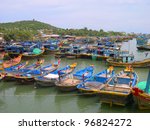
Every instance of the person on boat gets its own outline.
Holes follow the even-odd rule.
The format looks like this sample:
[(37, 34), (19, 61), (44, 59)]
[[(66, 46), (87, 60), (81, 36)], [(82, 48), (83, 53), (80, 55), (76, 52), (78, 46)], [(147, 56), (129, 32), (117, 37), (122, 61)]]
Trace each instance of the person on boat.
[(58, 77), (59, 75), (58, 79), (59, 77), (59, 83), (61, 80), (61, 70), (58, 71)]
[(84, 81), (85, 75), (83, 73), (82, 77), (83, 83)]
[(132, 85), (132, 81), (129, 82), (129, 87), (133, 86)]
[(146, 58), (148, 56), (148, 52), (146, 52), (145, 55)]
[(40, 66), (41, 64), (40, 59), (38, 58), (36, 63), (36, 67)]

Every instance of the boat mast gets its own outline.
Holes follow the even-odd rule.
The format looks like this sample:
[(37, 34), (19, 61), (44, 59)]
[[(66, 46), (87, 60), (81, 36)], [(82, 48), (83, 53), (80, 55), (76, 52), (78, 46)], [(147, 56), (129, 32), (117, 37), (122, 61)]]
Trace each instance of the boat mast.
[(146, 93), (148, 93), (150, 86), (150, 68), (149, 70), (149, 74), (148, 75), (147, 82), (145, 90)]

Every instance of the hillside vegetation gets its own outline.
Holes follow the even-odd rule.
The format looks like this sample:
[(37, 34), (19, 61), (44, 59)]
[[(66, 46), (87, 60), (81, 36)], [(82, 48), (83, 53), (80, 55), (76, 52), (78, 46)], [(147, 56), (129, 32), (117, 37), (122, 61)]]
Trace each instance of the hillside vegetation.
[(21, 21), (5, 23), (0, 23), (0, 33), (3, 33), (4, 35), (4, 39), (7, 41), (12, 41), (10, 40), (19, 41), (36, 40), (35, 37), (35, 36), (40, 38), (41, 34), (40, 33), (41, 31), (45, 33), (46, 34), (51, 34), (53, 33), (61, 35), (67, 35), (84, 36), (103, 36), (101, 37), (110, 36), (120, 36), (125, 35), (125, 34), (121, 32), (117, 32), (111, 31), (107, 32), (102, 29), (98, 30), (100, 31), (89, 29), (86, 27), (85, 27), (81, 29), (64, 29), (55, 27), (46, 23), (41, 22), (34, 20), (30, 20), (28, 21)]

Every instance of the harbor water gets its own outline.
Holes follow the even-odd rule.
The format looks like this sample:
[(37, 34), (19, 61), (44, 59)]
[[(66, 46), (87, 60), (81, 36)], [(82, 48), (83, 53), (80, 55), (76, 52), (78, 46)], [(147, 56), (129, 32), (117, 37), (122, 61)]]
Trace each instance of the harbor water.
[[(80, 93), (76, 92), (61, 92), (57, 90), (58, 89), (54, 87), (48, 88), (42, 88), (36, 89), (34, 85), (20, 85), (15, 82), (7, 82), (1, 81), (0, 84), (0, 112), (3, 113), (125, 113), (150, 112), (149, 110), (139, 110), (137, 106), (135, 104), (124, 107), (120, 106), (112, 105), (114, 106), (110, 107), (109, 104), (101, 104), (99, 97), (97, 96), (90, 97), (84, 96)], [(74, 70), (76, 71), (89, 65), (94, 65), (94, 72), (95, 74), (107, 68), (106, 63), (103, 61), (99, 61), (88, 59), (69, 59), (63, 58), (62, 60), (61, 58), (61, 63), (60, 67), (66, 66), (68, 64), (75, 62), (78, 64), (76, 69)], [(150, 58), (150, 51), (146, 58), (145, 53), (143, 52), (137, 51), (136, 46), (136, 40), (134, 39), (128, 42), (124, 42), (121, 49), (124, 50), (128, 50), (135, 55), (135, 59), (136, 61), (141, 60), (148, 58)], [(147, 79), (148, 72), (148, 68), (134, 68), (134, 69), (137, 73), (139, 77), (139, 81), (142, 81)], [(43, 58), (45, 59), (45, 63), (44, 64), (52, 63), (58, 59), (55, 59), (53, 55), (43, 55), (42, 59)], [(118, 72), (124, 68), (114, 67), (115, 71)], [(35, 59), (30, 59), (30, 63), (31, 62), (35, 61)]]

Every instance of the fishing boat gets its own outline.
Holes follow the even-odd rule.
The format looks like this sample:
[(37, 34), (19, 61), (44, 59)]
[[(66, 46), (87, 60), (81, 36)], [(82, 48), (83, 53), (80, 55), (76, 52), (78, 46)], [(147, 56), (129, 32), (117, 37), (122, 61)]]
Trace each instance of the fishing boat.
[(145, 50), (149, 51), (150, 49), (150, 44), (145, 44), (147, 45), (141, 45), (137, 46), (137, 49), (140, 50)]
[(55, 39), (54, 41), (54, 39), (52, 40), (53, 39), (49, 40), (43, 43), (43, 45), (45, 49), (45, 53), (48, 54), (48, 53), (53, 54), (59, 51), (59, 46), (58, 46), (60, 42), (60, 41)]
[(29, 61), (22, 63), (18, 64), (18, 65), (7, 68), (4, 69), (5, 75), (6, 76), (2, 79), (5, 81), (14, 81), (15, 80), (15, 76), (18, 76), (28, 72), (28, 71), (40, 68), (41, 64), (43, 64), (44, 60), (39, 60), (37, 64), (37, 62), (27, 66), (28, 62)]
[(134, 88), (133, 87), (132, 92), (134, 96), (135, 101), (138, 105), (139, 109), (146, 109), (150, 110), (150, 69), (149, 72), (148, 76), (147, 81), (143, 81), (138, 83), (137, 85), (138, 86)]
[(44, 47), (40, 49), (38, 48), (33, 49), (33, 51), (31, 52), (26, 52), (22, 53), (22, 56), (25, 58), (38, 57), (40, 56), (44, 53), (45, 49)]
[(7, 61), (3, 61), (2, 66), (2, 68), (0, 68), (1, 70), (7, 68), (8, 68), (15, 65), (19, 64), (21, 60), (22, 56), (23, 55), (19, 55), (18, 57), (11, 59)]
[(47, 73), (44, 75), (36, 77), (35, 80), (36, 81), (35, 84), (36, 87), (50, 87), (55, 86), (55, 83), (58, 79), (59, 81), (67, 75), (73, 72), (73, 71), (77, 65), (77, 63), (73, 63), (73, 64), (65, 66), (65, 67), (49, 73)]
[(47, 73), (53, 72), (54, 71), (58, 68), (59, 64), (55, 65), (57, 64), (49, 64), (42, 67), (38, 67), (40, 68), (30, 70), (25, 73), (17, 75), (14, 76), (16, 81), (22, 84), (29, 84), (34, 83), (35, 79), (34, 81), (35, 77), (43, 75)]
[(13, 44), (5, 45), (4, 50), (5, 48), (5, 53), (6, 51), (11, 58), (12, 56), (12, 58), (17, 56), (21, 54), (25, 51), (25, 47), (20, 43), (11, 43)]
[(58, 89), (62, 91), (73, 91), (77, 89), (76, 86), (80, 83), (87, 79), (88, 78), (90, 78), (92, 76), (94, 68), (92, 67), (94, 66), (89, 66), (85, 68), (80, 70), (73, 74), (73, 77), (68, 77), (68, 76), (65, 78), (59, 81), (56, 81), (55, 84)]
[(5, 76), (3, 78), (4, 81), (13, 81), (15, 79), (14, 76), (14, 75), (20, 71), (20, 69), (21, 69), (25, 68), (28, 63), (28, 62), (29, 61), (18, 64), (14, 66), (8, 67), (10, 68), (5, 68), (4, 71)]
[[(109, 66), (110, 65), (120, 67), (125, 67), (131, 65), (133, 67), (138, 67), (142, 68), (149, 67), (150, 65), (150, 58), (142, 60), (143, 61), (134, 61), (133, 62), (132, 57), (130, 57), (130, 61), (128, 62), (127, 60), (127, 62), (122, 60), (122, 58), (117, 60), (115, 59), (117, 58), (109, 58), (106, 60)], [(126, 59), (126, 57), (123, 58)]]
[(77, 88), (79, 91), (80, 92), (84, 94), (85, 95), (93, 95), (98, 94), (99, 90), (101, 90), (104, 86), (105, 83), (111, 78), (112, 78), (112, 75), (113, 77), (115, 73), (113, 68), (111, 65), (108, 69), (104, 70), (99, 73), (95, 75), (91, 78), (86, 80), (77, 86)]
[(121, 71), (110, 79), (105, 85), (104, 87), (99, 90), (99, 92), (100, 102), (105, 103), (109, 103), (111, 107), (113, 103), (114, 104), (124, 106), (128, 104), (133, 102), (133, 100), (132, 91), (131, 91), (134, 86), (135, 88), (136, 82), (137, 84), (138, 77), (136, 73), (137, 72), (134, 72), (132, 67), (126, 67), (125, 69)]

